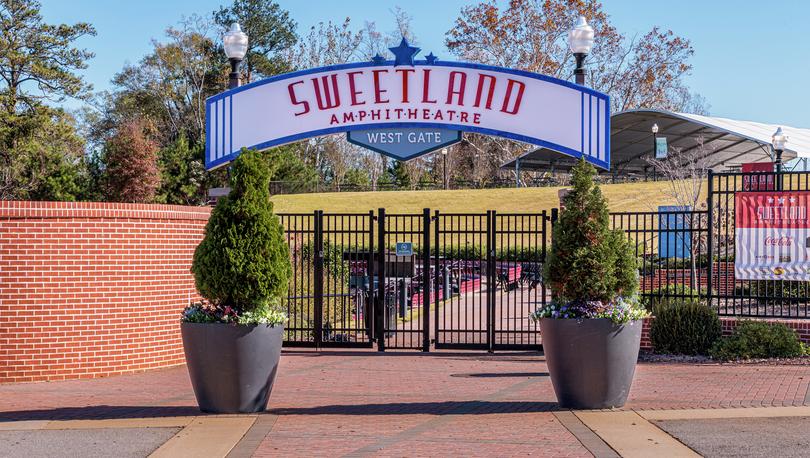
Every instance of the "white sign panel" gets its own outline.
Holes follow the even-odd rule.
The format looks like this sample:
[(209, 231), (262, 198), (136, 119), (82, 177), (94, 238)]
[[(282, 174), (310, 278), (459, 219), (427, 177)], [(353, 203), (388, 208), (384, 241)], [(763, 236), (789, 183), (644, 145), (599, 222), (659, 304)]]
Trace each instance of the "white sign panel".
[(528, 72), (466, 63), (417, 61), (412, 65), (395, 65), (391, 62), (349, 64), (307, 70), (273, 77), (216, 95), (207, 101), (206, 166), (210, 169), (231, 161), (242, 147), (261, 149), (322, 135), (358, 130), (405, 127), (422, 128), (441, 128), (499, 136), (550, 148), (575, 157), (582, 157), (604, 169), (609, 168), (609, 96), (568, 82)]

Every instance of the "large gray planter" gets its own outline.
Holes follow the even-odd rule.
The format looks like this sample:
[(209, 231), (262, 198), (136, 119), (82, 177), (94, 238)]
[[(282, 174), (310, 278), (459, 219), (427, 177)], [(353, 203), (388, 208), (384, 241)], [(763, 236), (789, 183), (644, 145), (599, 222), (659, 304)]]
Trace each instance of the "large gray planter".
[(283, 326), (192, 323), (183, 322), (181, 326), (185, 355), (190, 377), (200, 410), (212, 413), (249, 413), (265, 411), (277, 371), (283, 339)]
[(624, 406), (630, 390), (638, 357), (642, 326), (641, 320), (618, 325), (607, 319), (559, 319), (543, 318), (540, 323), (543, 348), (554, 390), (561, 407), (576, 409), (599, 409)]

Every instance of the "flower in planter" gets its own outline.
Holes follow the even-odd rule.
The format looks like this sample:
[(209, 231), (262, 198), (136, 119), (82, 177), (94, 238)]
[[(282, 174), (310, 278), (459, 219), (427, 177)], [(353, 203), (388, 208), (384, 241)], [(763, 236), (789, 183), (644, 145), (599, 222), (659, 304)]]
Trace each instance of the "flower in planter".
[(647, 314), (638, 302), (638, 270), (633, 248), (620, 230), (610, 230), (608, 206), (599, 188), (592, 180), (597, 171), (583, 159), (573, 169), (573, 189), (563, 197), (564, 207), (553, 229), (552, 245), (545, 264), (543, 277), (552, 291), (552, 301), (531, 315), (531, 319), (551, 318), (566, 319), (607, 318), (617, 323), (622, 323), (641, 318)]

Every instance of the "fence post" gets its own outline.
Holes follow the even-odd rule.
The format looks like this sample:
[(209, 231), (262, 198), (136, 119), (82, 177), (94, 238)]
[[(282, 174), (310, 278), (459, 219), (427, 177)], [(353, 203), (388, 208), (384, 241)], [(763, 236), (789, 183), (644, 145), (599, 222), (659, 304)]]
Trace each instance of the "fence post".
[(316, 347), (320, 347), (323, 340), (323, 298), (324, 292), (323, 283), (324, 279), (323, 270), (324, 261), (323, 244), (323, 210), (316, 210), (314, 213), (315, 238), (314, 243), (314, 303), (314, 339)]
[(375, 317), (378, 351), (382, 352), (385, 351), (385, 315), (387, 314), (386, 305), (386, 269), (385, 236), (386, 223), (385, 220), (385, 209), (381, 207), (378, 211), (378, 250), (376, 262), (377, 262), (377, 298), (375, 310)]
[(443, 270), (440, 261), (439, 232), (440, 228), (439, 219), (440, 221), (439, 210), (436, 210), (434, 217), (434, 246), (433, 255), (435, 258), (435, 264), (433, 284), (434, 302), (434, 326), (435, 330), (434, 335), (435, 342), (439, 343), (439, 329), (438, 325), (439, 321), (439, 309), (438, 305), (442, 299), (446, 301), (448, 297), (447, 289), (441, 288), (444, 297), (440, 299), (439, 294), (440, 290), (439, 283), (440, 279), (439, 275)]
[(373, 342), (376, 336), (376, 314), (377, 306), (376, 302), (377, 294), (375, 265), (374, 234), (374, 223), (376, 219), (372, 209), (369, 213), (368, 241), (369, 245), (368, 249), (367, 266), (367, 276), (369, 284), (367, 292), (366, 302), (368, 305), (364, 311), (364, 320), (366, 327), (366, 334), (369, 342)]
[[(546, 210), (543, 210), (542, 215), (542, 245), (541, 258), (540, 262), (544, 269), (546, 261), (547, 255), (547, 243), (548, 233), (547, 231), (548, 227), (547, 223), (548, 217)], [(543, 277), (544, 272), (542, 270), (538, 273), (541, 284), (541, 293), (542, 295), (541, 304), (544, 305), (546, 304), (546, 292), (547, 292), (544, 278)]]
[(430, 260), (431, 256), (430, 243), (430, 237), (431, 233), (430, 228), (431, 218), (430, 209), (426, 208), (423, 211), (423, 229), (422, 252), (423, 259), (422, 272), (422, 281), (423, 285), (422, 296), (423, 341), (422, 346), (422, 351), (429, 352), (430, 348), (430, 283), (431, 279), (430, 270)]
[(495, 334), (494, 330), (495, 326), (496, 280), (497, 276), (496, 269), (496, 240), (495, 229), (496, 211), (492, 210), (488, 212), (488, 222), (487, 235), (488, 239), (487, 256), (487, 285), (487, 336), (488, 352), (493, 353), (494, 349)]
[(713, 292), (714, 260), (714, 244), (713, 239), (714, 213), (713, 196), (714, 188), (713, 179), (714, 173), (712, 169), (709, 169), (707, 176), (708, 181), (707, 186), (707, 229), (708, 233), (707, 248), (708, 267), (707, 290), (707, 303), (710, 308), (712, 304)]
[(552, 208), (551, 210), (551, 214), (550, 221), (552, 225), (553, 226), (557, 221), (559, 217), (559, 208)]

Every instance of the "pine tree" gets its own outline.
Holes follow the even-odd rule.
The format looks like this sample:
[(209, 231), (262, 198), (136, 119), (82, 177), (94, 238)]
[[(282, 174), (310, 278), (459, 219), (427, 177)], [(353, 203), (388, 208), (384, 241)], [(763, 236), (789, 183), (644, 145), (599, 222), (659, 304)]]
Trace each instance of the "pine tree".
[(560, 217), (553, 229), (552, 245), (545, 264), (544, 279), (550, 287), (554, 298), (561, 302), (582, 302), (599, 301), (607, 304), (620, 296), (627, 297), (633, 295), (638, 288), (637, 263), (630, 245), (622, 232), (610, 229), (607, 203), (599, 188), (593, 181), (596, 169), (581, 159), (573, 170), (573, 188), (563, 199), (564, 207), (560, 213)]
[(270, 169), (260, 152), (243, 150), (231, 169), (231, 191), (229, 195), (219, 200), (206, 226), (204, 239), (195, 251), (192, 268), (197, 288), (202, 295), (216, 305), (229, 306), (239, 314), (256, 310), (287, 294), (288, 283), (291, 271), (289, 250), (279, 218), (274, 213), (269, 191)]
[(156, 200), (161, 203), (187, 205), (192, 205), (204, 203), (206, 198), (205, 191), (203, 184), (205, 180), (204, 153), (202, 145), (190, 146), (187, 137), (183, 133), (174, 142), (158, 152), (158, 161), (161, 177), (161, 181)]

